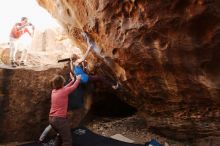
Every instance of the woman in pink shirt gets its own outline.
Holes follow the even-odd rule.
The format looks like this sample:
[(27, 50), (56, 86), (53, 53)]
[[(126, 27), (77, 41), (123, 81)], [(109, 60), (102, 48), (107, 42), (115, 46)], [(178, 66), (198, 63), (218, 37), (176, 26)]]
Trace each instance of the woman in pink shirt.
[(75, 90), (78, 86), (80, 82), (81, 78), (81, 76), (76, 76), (76, 80), (75, 83), (73, 78), (72, 81), (65, 86), (64, 87), (65, 79), (60, 75), (57, 76), (53, 78), (52, 84), (54, 89), (52, 90), (51, 97), (51, 107), (49, 117), (49, 122), (56, 131), (60, 134), (62, 141), (62, 146), (72, 146), (72, 139), (70, 126), (69, 122), (67, 118), (68, 96), (69, 94)]

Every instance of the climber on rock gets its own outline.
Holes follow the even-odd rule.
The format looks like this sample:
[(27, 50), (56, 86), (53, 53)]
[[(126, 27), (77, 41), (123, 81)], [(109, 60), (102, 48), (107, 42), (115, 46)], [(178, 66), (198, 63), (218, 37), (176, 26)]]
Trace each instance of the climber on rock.
[[(103, 58), (104, 57), (104, 62), (106, 57), (105, 56), (106, 55), (101, 55), (101, 51), (95, 44), (86, 32), (83, 32), (81, 33), (84, 38), (86, 39), (87, 45), (88, 47), (86, 52), (84, 56), (85, 57), (80, 58), (80, 59), (76, 57), (76, 55), (74, 56), (76, 61), (75, 60), (75, 64), (73, 65), (77, 66), (81, 61), (83, 64), (84, 59), (87, 57), (88, 53), (92, 48), (94, 52), (99, 55)], [(95, 75), (89, 75), (89, 81), (99, 81), (112, 86), (113, 89), (118, 89), (120, 85), (119, 82), (115, 82), (117, 83), (115, 85), (112, 85), (112, 83), (108, 80), (105, 78), (101, 76)], [(78, 69), (80, 68), (78, 67), (77, 67)], [(73, 71), (73, 66), (72, 69)]]
[(102, 76), (96, 75), (92, 75), (85, 72), (86, 68), (85, 64), (88, 64), (85, 61), (85, 59), (87, 56), (89, 52), (92, 47), (91, 44), (87, 49), (86, 53), (85, 54), (82, 58), (80, 58), (75, 54), (73, 54), (71, 58), (70, 67), (72, 75), (81, 75), (82, 78), (80, 83), (83, 84), (88, 84), (86, 83), (96, 81), (105, 83), (107, 85), (111, 85), (113, 89), (117, 89), (118, 88), (118, 84), (114, 85), (112, 85), (112, 83), (106, 78)]

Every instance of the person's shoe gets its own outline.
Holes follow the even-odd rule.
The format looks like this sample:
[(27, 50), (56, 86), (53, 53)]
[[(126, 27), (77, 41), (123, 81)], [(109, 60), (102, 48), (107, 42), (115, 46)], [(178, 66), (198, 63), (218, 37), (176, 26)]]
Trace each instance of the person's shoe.
[(52, 146), (61, 146), (62, 142), (60, 135), (57, 133), (57, 134), (54, 141), (54, 145)]
[(20, 64), (20, 66), (25, 66), (25, 65), (24, 61), (21, 61)]
[(16, 61), (11, 61), (11, 65), (12, 67), (16, 67), (17, 66), (15, 62)]
[(115, 90), (119, 88), (119, 83), (115, 84), (117, 85), (112, 85), (112, 88)]

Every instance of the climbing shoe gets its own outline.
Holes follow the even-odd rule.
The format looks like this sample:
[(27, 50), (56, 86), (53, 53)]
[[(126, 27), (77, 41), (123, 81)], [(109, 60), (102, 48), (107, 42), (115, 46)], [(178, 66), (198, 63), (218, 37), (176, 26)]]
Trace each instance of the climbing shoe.
[(119, 83), (115, 84), (117, 85), (112, 85), (112, 88), (115, 90), (119, 88)]
[(11, 61), (11, 65), (12, 67), (16, 67), (17, 66), (15, 61)]
[(25, 66), (25, 65), (24, 61), (21, 61), (20, 64), (20, 66)]

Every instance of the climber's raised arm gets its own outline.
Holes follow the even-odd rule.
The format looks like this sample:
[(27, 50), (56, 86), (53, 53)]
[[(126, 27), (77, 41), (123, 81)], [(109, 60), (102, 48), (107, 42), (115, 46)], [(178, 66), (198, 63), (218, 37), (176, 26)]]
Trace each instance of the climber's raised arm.
[(92, 47), (90, 46), (92, 45), (89, 45), (86, 52), (83, 56), (84, 57), (82, 57), (75, 62), (80, 63), (84, 61), (88, 55)]

